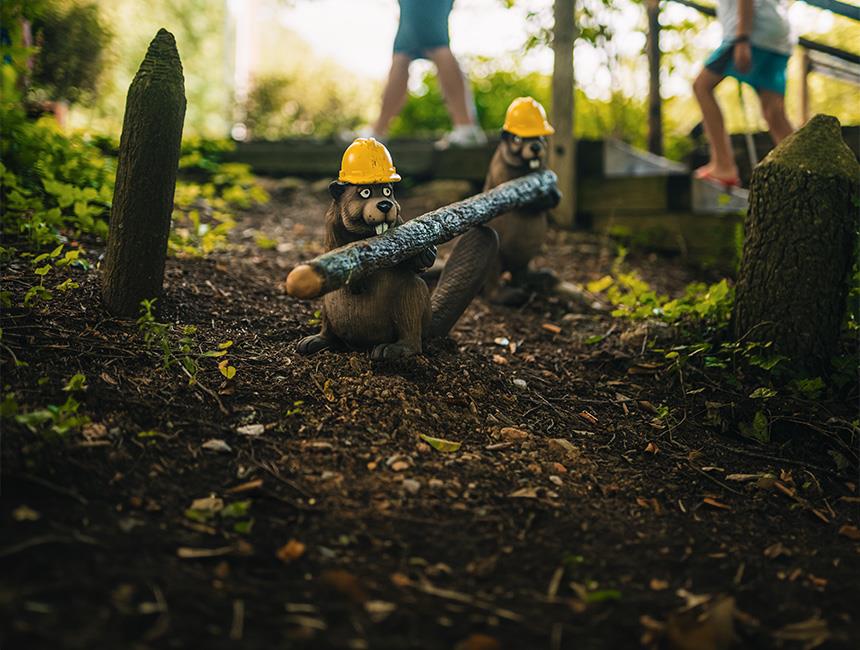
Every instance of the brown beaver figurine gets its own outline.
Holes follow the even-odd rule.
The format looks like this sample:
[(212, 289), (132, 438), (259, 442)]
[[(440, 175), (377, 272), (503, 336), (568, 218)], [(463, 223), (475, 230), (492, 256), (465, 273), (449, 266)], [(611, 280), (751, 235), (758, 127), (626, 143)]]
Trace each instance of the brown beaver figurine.
[[(323, 296), (321, 333), (300, 339), (297, 349), (300, 353), (309, 354), (328, 349), (371, 348), (371, 359), (386, 360), (407, 357), (421, 352), (423, 342), (430, 338), (445, 336), (480, 289), (498, 245), (497, 234), (487, 227), (477, 227), (463, 235), (453, 250), (432, 296), (418, 272), (432, 265), (436, 255), (435, 246), (394, 267), (378, 271), (360, 281)], [(338, 180), (331, 183), (329, 189), (333, 200), (326, 214), (325, 248), (331, 250), (353, 242), (384, 233), (402, 223), (400, 206), (395, 199), (392, 183), (400, 180), (387, 149), (373, 138), (358, 138), (345, 152)]]
[[(522, 305), (529, 297), (528, 286), (539, 285), (545, 289), (557, 283), (557, 278), (549, 271), (529, 271), (528, 264), (539, 253), (548, 229), (547, 211), (523, 208), (502, 214), (488, 224), (499, 234), (499, 249), (491, 264), (484, 291), (492, 302), (509, 305)], [(519, 97), (512, 102), (507, 111), (500, 142), (491, 161), (484, 185), (484, 192), (503, 183), (545, 167), (547, 152), (546, 136), (555, 132), (547, 120), (544, 108), (532, 97)], [(500, 286), (500, 277), (505, 270), (511, 274), (511, 282), (506, 286)]]

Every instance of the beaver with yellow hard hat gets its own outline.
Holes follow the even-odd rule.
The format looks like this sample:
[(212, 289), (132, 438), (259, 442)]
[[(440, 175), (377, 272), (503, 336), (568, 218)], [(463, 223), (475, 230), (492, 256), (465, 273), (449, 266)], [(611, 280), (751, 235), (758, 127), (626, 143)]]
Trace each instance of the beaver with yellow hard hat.
[[(499, 234), (499, 249), (491, 264), (484, 293), (491, 302), (513, 306), (524, 304), (533, 289), (548, 290), (559, 281), (550, 271), (529, 271), (529, 263), (539, 253), (548, 229), (548, 214), (546, 210), (532, 210), (522, 208), (501, 215), (488, 224)], [(502, 129), (500, 142), (490, 163), (484, 186), (484, 192), (505, 182), (545, 168), (548, 149), (547, 137), (555, 132), (548, 120), (544, 107), (532, 97), (517, 97), (508, 107)], [(503, 286), (500, 280), (505, 271), (510, 272), (511, 280)]]
[[(480, 226), (463, 235), (449, 257), (436, 288), (431, 295), (425, 282), (417, 273), (433, 265), (437, 250), (432, 246), (416, 256), (390, 268), (381, 269), (358, 281), (324, 295), (320, 333), (299, 340), (297, 352), (311, 354), (325, 350), (371, 349), (371, 359), (383, 361), (420, 354), (427, 339), (445, 336), (481, 288), (497, 248), (497, 234), (489, 228)], [(402, 224), (401, 208), (395, 197), (393, 184), (401, 180), (388, 149), (374, 138), (358, 138), (345, 150), (338, 178), (329, 185), (332, 201), (325, 215), (325, 248), (329, 250), (375, 236), (386, 237), (390, 230)]]

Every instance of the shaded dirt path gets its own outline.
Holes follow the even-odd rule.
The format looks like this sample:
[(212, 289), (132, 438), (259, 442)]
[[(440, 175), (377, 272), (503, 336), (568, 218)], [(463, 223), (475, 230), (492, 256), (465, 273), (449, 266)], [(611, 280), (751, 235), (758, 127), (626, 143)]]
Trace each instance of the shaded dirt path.
[[(240, 219), (233, 250), (201, 260), (170, 260), (163, 319), (199, 327), (195, 344), (211, 350), (228, 338), (236, 378), (224, 382), (213, 359), (203, 359), (199, 387), (190, 387), (179, 369), (161, 370), (157, 351), (146, 352), (135, 326), (109, 319), (97, 301), (97, 274), (79, 274), (81, 286), (35, 314), (5, 310), (3, 342), (30, 365), (13, 369), (4, 354), (3, 383), (27, 408), (62, 403), (64, 381), (77, 371), (88, 377), (81, 409), (93, 422), (64, 442), (51, 443), (4, 419), (0, 606), (3, 648), (233, 647), (442, 649), (623, 648), (669, 644), (677, 648), (723, 648), (732, 626), (743, 647), (801, 647), (822, 638), (829, 648), (857, 647), (860, 547), (838, 529), (858, 522), (856, 481), (837, 477), (834, 466), (793, 443), (757, 447), (708, 427), (706, 402), (728, 401), (731, 392), (697, 376), (683, 384), (645, 352), (643, 338), (661, 335), (573, 304), (537, 297), (521, 310), (492, 309), (477, 300), (449, 338), (409, 362), (377, 366), (363, 353), (297, 356), (295, 339), (313, 332), (314, 305), (290, 300), (279, 286), (291, 265), (318, 252), (325, 195), (319, 186), (300, 185)], [(553, 234), (544, 264), (581, 283), (607, 274), (616, 254), (605, 242), (582, 235)], [(634, 257), (628, 262), (659, 290), (675, 292), (696, 276), (672, 261)], [(454, 199), (440, 186), (433, 195), (417, 190), (403, 205), (412, 215)], [(424, 443), (419, 433), (460, 442), (459, 450), (445, 454)], [(12, 267), (3, 283), (20, 293), (22, 269)], [(802, 641), (782, 641), (774, 632), (801, 622), (795, 633)], [(733, 482), (728, 475), (766, 473), (776, 478)], [(264, 250), (257, 245), (260, 232), (279, 246)], [(212, 439), (226, 442), (223, 452), (203, 447)]]

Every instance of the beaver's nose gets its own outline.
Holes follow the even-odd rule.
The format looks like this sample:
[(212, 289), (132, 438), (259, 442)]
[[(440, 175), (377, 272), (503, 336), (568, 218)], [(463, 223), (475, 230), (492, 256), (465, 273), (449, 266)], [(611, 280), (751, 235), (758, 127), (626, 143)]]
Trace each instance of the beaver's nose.
[(392, 202), (388, 200), (382, 200), (378, 202), (376, 207), (382, 212), (386, 214), (390, 211), (393, 206)]
[(537, 142), (533, 142), (530, 146), (531, 151), (536, 154), (540, 152), (541, 148), (541, 144)]

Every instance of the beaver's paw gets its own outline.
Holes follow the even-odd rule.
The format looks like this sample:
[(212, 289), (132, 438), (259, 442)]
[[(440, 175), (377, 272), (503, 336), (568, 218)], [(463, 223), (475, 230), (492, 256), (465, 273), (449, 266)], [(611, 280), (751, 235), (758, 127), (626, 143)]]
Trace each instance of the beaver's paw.
[(428, 269), (432, 267), (437, 257), (437, 249), (435, 245), (432, 245), (424, 249), (424, 250), (416, 256), (417, 269)]
[(528, 286), (540, 292), (549, 292), (554, 287), (559, 284), (560, 280), (558, 276), (553, 271), (549, 269), (542, 268), (537, 270), (529, 270), (526, 274), (525, 281)]
[(384, 343), (374, 347), (370, 355), (372, 360), (377, 361), (402, 359), (416, 354), (420, 352), (411, 346), (401, 343)]
[(330, 340), (319, 334), (302, 338), (297, 345), (297, 352), (304, 355), (308, 355), (332, 348), (333, 344)]
[(528, 300), (530, 296), (530, 292), (520, 287), (505, 286), (498, 289), (490, 298), (491, 303), (498, 305), (513, 307), (518, 307), (524, 305)]

